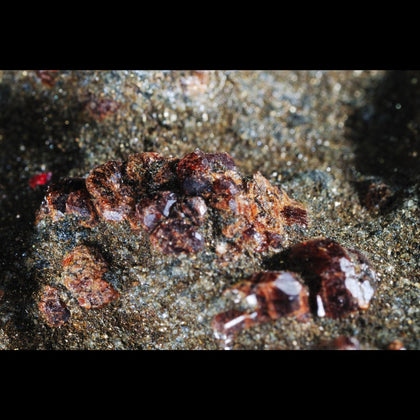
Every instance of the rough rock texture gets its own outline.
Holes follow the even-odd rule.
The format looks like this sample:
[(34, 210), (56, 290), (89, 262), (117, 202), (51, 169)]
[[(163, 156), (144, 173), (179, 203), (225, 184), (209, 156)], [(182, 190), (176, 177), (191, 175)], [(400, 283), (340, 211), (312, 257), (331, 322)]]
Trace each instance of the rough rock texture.
[[(27, 70), (23, 71), (0, 71), (0, 205), (2, 252), (0, 258), (0, 349), (223, 349), (210, 324), (216, 315), (228, 310), (231, 300), (225, 291), (254, 273), (264, 271), (287, 271), (287, 256), (293, 245), (317, 238), (330, 238), (344, 248), (363, 253), (376, 273), (377, 288), (366, 309), (353, 311), (344, 317), (312, 316), (305, 323), (290, 315), (240, 329), (228, 347), (235, 349), (314, 349), (325, 343), (343, 347), (338, 337), (352, 337), (361, 349), (419, 349), (419, 181), (420, 73), (416, 71), (79, 71)], [(159, 247), (167, 234), (166, 216), (160, 219), (154, 247), (148, 234), (133, 235), (133, 222), (139, 216), (147, 226), (159, 212), (164, 215), (166, 206), (157, 212), (152, 197), (171, 190), (175, 178), (187, 175), (186, 196), (202, 198), (191, 201), (167, 195), (163, 200), (176, 212), (189, 213), (188, 220), (206, 219), (201, 232), (207, 243), (198, 253), (165, 254)], [(63, 257), (81, 245), (98, 251), (109, 268), (100, 278), (120, 295), (101, 307), (88, 309), (79, 305), (77, 298), (63, 285)], [(261, 229), (260, 223), (272, 212), (278, 197), (265, 182), (302, 204), (308, 213), (307, 224), (284, 224), (281, 238), (273, 235), (282, 216), (304, 222), (294, 203)], [(211, 171), (200, 177), (192, 168), (174, 173), (179, 160), (198, 149), (207, 154), (229, 153), (235, 164), (227, 158), (222, 169), (210, 159), (191, 156), (196, 165)], [(151, 201), (140, 208), (149, 210), (150, 219), (128, 198), (135, 183), (136, 191), (144, 188)], [(82, 185), (77, 179), (86, 179), (92, 169), (100, 167), (111, 183)], [(262, 190), (273, 200), (262, 208), (240, 207), (245, 197), (258, 200)], [(122, 177), (133, 177), (127, 185), (119, 180), (120, 162), (129, 162)], [(149, 181), (137, 176), (143, 169), (154, 181), (153, 190), (147, 191)], [(225, 215), (218, 224), (211, 222), (221, 209)], [(248, 178), (242, 183), (235, 175), (235, 167)], [(127, 187), (127, 195), (114, 195), (115, 188)], [(255, 249), (264, 236), (271, 246)], [(38, 174), (50, 174), (52, 179), (34, 178)], [(118, 221), (110, 209), (119, 207)]]

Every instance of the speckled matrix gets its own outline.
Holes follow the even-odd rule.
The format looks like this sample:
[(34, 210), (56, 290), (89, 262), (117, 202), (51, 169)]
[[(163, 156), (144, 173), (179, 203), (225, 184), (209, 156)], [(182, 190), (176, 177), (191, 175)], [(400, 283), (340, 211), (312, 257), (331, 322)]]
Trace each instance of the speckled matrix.
[[(366, 255), (376, 272), (378, 284), (367, 310), (357, 311), (343, 318), (313, 317), (307, 322), (300, 322), (292, 315), (253, 325), (239, 332), (232, 343), (232, 349), (307, 349), (329, 346), (368, 349), (419, 349), (419, 210), (419, 73), (414, 71), (84, 71), (0, 71), (1, 213), (0, 237), (8, 246), (2, 249), (0, 287), (0, 349), (24, 349), (59, 348), (63, 349), (138, 348), (168, 349), (221, 348), (212, 331), (211, 319), (226, 309), (228, 298), (223, 292), (257, 271), (286, 271), (286, 252), (297, 243), (315, 238), (331, 238), (347, 249), (356, 249)], [(92, 168), (112, 160), (126, 161), (131, 154), (147, 152), (180, 158), (198, 148), (209, 153), (228, 152), (245, 175), (259, 173), (273, 185), (277, 185), (307, 208), (310, 222), (306, 227), (287, 226), (281, 251), (270, 254), (250, 252), (232, 263), (219, 264), (207, 247), (203, 252), (166, 258), (149, 246), (145, 235), (133, 242), (129, 220), (111, 225), (92, 217), (83, 192), (73, 194), (66, 205), (73, 216), (55, 223), (46, 218), (38, 231), (33, 221), (47, 189), (42, 184), (32, 188), (27, 184), (34, 175), (51, 172), (53, 184), (65, 178), (85, 177)], [(87, 247), (102, 244), (100, 251), (110, 268), (102, 278), (121, 295), (100, 308), (84, 309), (57, 279), (61, 274), (63, 256), (83, 241)], [(44, 299), (52, 314), (51, 323), (60, 323), (68, 318), (62, 304), (72, 308), (69, 320), (56, 328), (48, 325), (40, 315), (37, 302), (47, 284), (55, 284), (57, 291), (47, 290)], [(231, 183), (225, 192), (235, 194)], [(227, 249), (219, 243), (220, 255)]]

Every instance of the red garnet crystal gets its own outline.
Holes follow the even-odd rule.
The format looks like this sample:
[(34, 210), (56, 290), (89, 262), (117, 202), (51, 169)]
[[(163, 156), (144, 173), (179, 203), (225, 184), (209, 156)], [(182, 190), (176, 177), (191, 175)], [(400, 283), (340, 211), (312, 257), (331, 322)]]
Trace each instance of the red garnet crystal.
[[(149, 235), (151, 243), (156, 250), (165, 254), (195, 253), (204, 249), (206, 243), (205, 232), (216, 228), (217, 235), (221, 236), (220, 241), (215, 243), (215, 249), (226, 251), (218, 257), (229, 260), (239, 255), (245, 250), (249, 252), (263, 252), (270, 248), (281, 248), (285, 225), (307, 225), (307, 212), (301, 204), (288, 197), (284, 191), (273, 185), (258, 172), (251, 178), (246, 178), (240, 174), (232, 157), (227, 153), (205, 153), (198, 149), (182, 158), (165, 157), (155, 152), (136, 153), (129, 156), (126, 162), (109, 161), (92, 169), (86, 178), (68, 178), (50, 186), (36, 221), (48, 216), (54, 221), (62, 220), (68, 214), (76, 215), (82, 226), (91, 228), (101, 219), (107, 222), (128, 222), (136, 235), (140, 230)], [(210, 217), (210, 223), (204, 226)]]
[(47, 172), (45, 173), (37, 174), (31, 177), (28, 183), (31, 188), (34, 189), (39, 185), (44, 185), (48, 183), (51, 179), (52, 175), (52, 172)]
[(85, 185), (85, 180), (82, 178), (65, 178), (62, 180), (49, 186), (41, 207), (36, 216), (36, 224), (45, 217), (50, 217), (52, 220), (57, 221), (64, 218), (66, 214), (72, 214), (79, 218), (80, 224), (87, 227), (93, 227), (96, 223), (97, 215)]
[(41, 298), (38, 304), (38, 307), (45, 320), (49, 326), (54, 327), (58, 327), (62, 325), (67, 322), (70, 317), (70, 312), (60, 298), (59, 293), (57, 289), (50, 286), (45, 286), (42, 292)]
[(86, 309), (97, 308), (101, 307), (118, 297), (119, 293), (106, 281), (103, 278), (104, 273), (108, 271), (108, 265), (101, 255), (95, 250), (84, 245), (79, 245), (68, 254), (63, 261), (63, 282), (66, 288), (77, 298), (79, 305)]
[(123, 166), (122, 162), (110, 161), (97, 167), (91, 171), (86, 179), (86, 187), (93, 199), (98, 214), (105, 220), (110, 221), (118, 222), (129, 218), (134, 209), (134, 193), (131, 187), (127, 185), (123, 177)]
[(240, 297), (251, 308), (249, 312), (245, 312), (236, 310), (230, 310), (216, 315), (212, 322), (212, 326), (215, 332), (216, 338), (225, 338), (233, 335), (242, 329), (252, 325), (278, 319), (285, 316), (294, 316), (300, 321), (307, 321), (309, 316), (308, 293), (298, 274), (284, 271), (277, 272), (273, 271), (262, 271), (254, 274), (246, 280), (240, 283), (227, 290), (236, 292)]
[(335, 241), (330, 239), (315, 239), (294, 245), (291, 249), (288, 260), (292, 269), (299, 272), (309, 287), (311, 304), (313, 309), (320, 317), (325, 316), (336, 318), (342, 317), (358, 310), (367, 308), (376, 288), (376, 277), (367, 260), (360, 252), (344, 248)]

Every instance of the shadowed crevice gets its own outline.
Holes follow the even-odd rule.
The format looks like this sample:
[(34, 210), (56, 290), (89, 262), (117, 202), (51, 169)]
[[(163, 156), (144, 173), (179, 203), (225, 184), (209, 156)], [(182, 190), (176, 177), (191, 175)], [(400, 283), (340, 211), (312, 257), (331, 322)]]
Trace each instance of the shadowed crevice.
[(38, 287), (32, 273), (28, 272), (25, 261), (31, 250), (30, 242), (34, 224), (35, 212), (40, 206), (47, 186), (38, 186), (34, 189), (29, 187), (28, 182), (31, 176), (44, 171), (52, 172), (52, 182), (66, 176), (71, 168), (79, 166), (81, 160), (80, 149), (75, 141), (87, 117), (76, 98), (69, 97), (65, 101), (54, 101), (52, 94), (34, 97), (29, 90), (15, 90), (7, 83), (0, 83), (0, 130), (1, 142), (0, 165), (0, 189), (3, 212), (1, 216), (0, 240), (3, 245), (0, 254), (0, 287), (4, 292), (3, 303), (6, 312), (12, 313), (4, 327), (5, 332), (10, 331), (11, 348), (22, 348), (22, 343), (26, 343), (25, 348), (36, 348), (41, 336), (36, 334), (36, 326), (30, 318), (28, 309), (33, 303), (33, 296)]
[(368, 101), (362, 106), (355, 109), (346, 121), (346, 135), (353, 143), (355, 147), (355, 167), (362, 177), (360, 185), (356, 185), (359, 195), (363, 199), (363, 192), (366, 182), (385, 183), (396, 193), (392, 204), (398, 204), (405, 195), (403, 191), (419, 182), (420, 128), (420, 71), (393, 70), (387, 71), (381, 81), (367, 93)]

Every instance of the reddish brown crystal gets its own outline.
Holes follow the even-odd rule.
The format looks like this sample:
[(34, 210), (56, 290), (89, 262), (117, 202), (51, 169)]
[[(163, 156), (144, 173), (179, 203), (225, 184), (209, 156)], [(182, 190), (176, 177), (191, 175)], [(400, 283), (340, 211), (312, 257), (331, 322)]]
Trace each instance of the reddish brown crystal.
[(179, 213), (181, 217), (184, 217), (189, 220), (194, 224), (197, 225), (204, 223), (207, 213), (207, 207), (205, 202), (202, 198), (198, 196), (192, 197), (184, 197), (180, 204), (180, 208)]
[(193, 224), (180, 218), (176, 218), (172, 219), (166, 219), (156, 227), (150, 235), (151, 242), (155, 247), (156, 249), (165, 254), (195, 253), (203, 249), (205, 244), (205, 239)]
[(139, 193), (153, 193), (159, 190), (174, 188), (177, 182), (177, 177), (176, 172), (179, 159), (175, 158), (167, 158), (158, 153), (152, 152), (131, 154), (128, 158), (126, 170), (127, 176)]
[(41, 82), (45, 85), (49, 87), (53, 87), (55, 85), (58, 75), (58, 70), (37, 70), (36, 72), (37, 76), (41, 79)]
[(120, 105), (118, 102), (110, 98), (99, 98), (91, 94), (90, 97), (85, 103), (85, 107), (90, 115), (96, 120), (101, 121), (110, 115), (115, 113), (119, 109)]
[(258, 314), (257, 319), (259, 322), (263, 322), (276, 319), (288, 315), (292, 315), (303, 321), (307, 320), (309, 312), (308, 299), (308, 293), (299, 275), (294, 273), (283, 271), (278, 272), (274, 271), (264, 271), (253, 274), (247, 281), (241, 283), (234, 288), (248, 301), (255, 299), (255, 306)]
[(50, 186), (48, 189), (42, 205), (36, 217), (36, 224), (43, 218), (47, 216), (56, 221), (65, 217), (65, 214), (72, 214), (78, 217), (82, 226), (91, 227), (96, 224), (97, 218), (96, 212), (90, 198), (85, 186), (85, 180), (82, 178), (64, 178), (64, 179)]
[[(129, 156), (127, 162), (110, 161), (91, 170), (85, 181), (81, 179), (50, 189), (38, 218), (49, 216), (55, 221), (70, 213), (78, 215), (82, 225), (90, 227), (96, 222), (95, 213), (104, 220), (114, 222), (129, 221), (132, 229), (137, 233), (142, 229), (150, 235), (151, 243), (163, 253), (197, 252), (203, 249), (206, 242), (202, 234), (206, 229), (200, 229), (210, 215), (212, 219), (212, 226), (226, 238), (224, 258), (228, 260), (242, 253), (245, 248), (250, 252), (264, 252), (270, 247), (281, 248), (284, 226), (294, 224), (307, 225), (307, 213), (301, 204), (291, 199), (278, 187), (272, 185), (259, 172), (248, 180), (239, 173), (232, 157), (227, 153), (205, 153), (198, 149), (180, 159), (164, 157), (158, 153), (152, 152), (135, 153)], [(220, 250), (220, 243), (215, 246)]]
[(134, 210), (134, 206), (135, 202), (133, 189), (123, 180), (123, 163), (116, 161), (110, 161), (91, 170), (86, 180), (86, 187), (88, 191), (93, 198), (96, 209), (99, 215), (104, 219), (108, 221), (121, 221), (130, 218)]
[(163, 191), (156, 193), (152, 198), (143, 198), (136, 206), (136, 219), (145, 231), (149, 233), (151, 242), (158, 250), (166, 254), (173, 254), (197, 252), (203, 248), (205, 243), (203, 235), (199, 232), (198, 228), (205, 220), (207, 209), (204, 200), (199, 197), (180, 197), (175, 193), (168, 191)]
[(79, 305), (87, 309), (95, 308), (99, 308), (117, 298), (119, 294), (112, 285), (103, 279), (103, 275), (108, 271), (108, 265), (98, 251), (84, 245), (79, 245), (72, 250), (63, 260), (63, 283), (68, 290), (77, 298)]
[(247, 181), (244, 189), (234, 194), (227, 195), (227, 205), (220, 205), (220, 199), (216, 207), (225, 209), (225, 216), (228, 221), (223, 227), (222, 232), (227, 238), (235, 239), (241, 248), (248, 248), (260, 252), (264, 251), (270, 246), (279, 247), (284, 231), (284, 226), (294, 224), (307, 225), (307, 212), (301, 204), (289, 198), (287, 194), (277, 186), (273, 186), (261, 173), (257, 172), (252, 179)]
[(60, 299), (59, 292), (57, 289), (50, 286), (45, 286), (42, 291), (41, 297), (38, 303), (38, 307), (45, 320), (49, 326), (54, 327), (59, 327), (68, 321), (70, 317), (70, 312), (62, 300)]
[(239, 295), (241, 300), (247, 303), (250, 308), (249, 311), (230, 310), (219, 314), (213, 319), (212, 325), (217, 338), (227, 337), (231, 336), (239, 331), (252, 325), (278, 319), (285, 316), (294, 316), (300, 321), (306, 322), (309, 318), (308, 293), (299, 275), (295, 273), (283, 271), (265, 271), (255, 273), (246, 280), (239, 283), (231, 288), (226, 290), (225, 293), (234, 291)]
[(256, 324), (255, 319), (256, 313), (249, 314), (242, 312), (238, 310), (230, 310), (217, 314), (213, 319), (211, 324), (216, 338), (229, 341), (234, 335), (238, 333), (242, 330)]
[(197, 149), (197, 150), (187, 155), (178, 162), (177, 173), (179, 181), (184, 193), (188, 195), (201, 195), (205, 196), (211, 191), (214, 180), (218, 178), (217, 174), (224, 173), (229, 170), (235, 170), (236, 166), (231, 156), (227, 153), (205, 153)]
[(292, 268), (300, 272), (309, 286), (311, 304), (314, 311), (320, 316), (325, 316), (336, 318), (345, 316), (360, 309), (367, 309), (376, 287), (375, 274), (366, 258), (357, 251), (344, 248), (335, 241), (330, 239), (316, 239), (297, 244), (291, 248), (288, 260)]
[(178, 195), (169, 191), (163, 191), (157, 193), (151, 198), (146, 197), (140, 200), (136, 207), (136, 217), (140, 224), (147, 232), (151, 232), (162, 220), (169, 217), (171, 209), (179, 199)]

